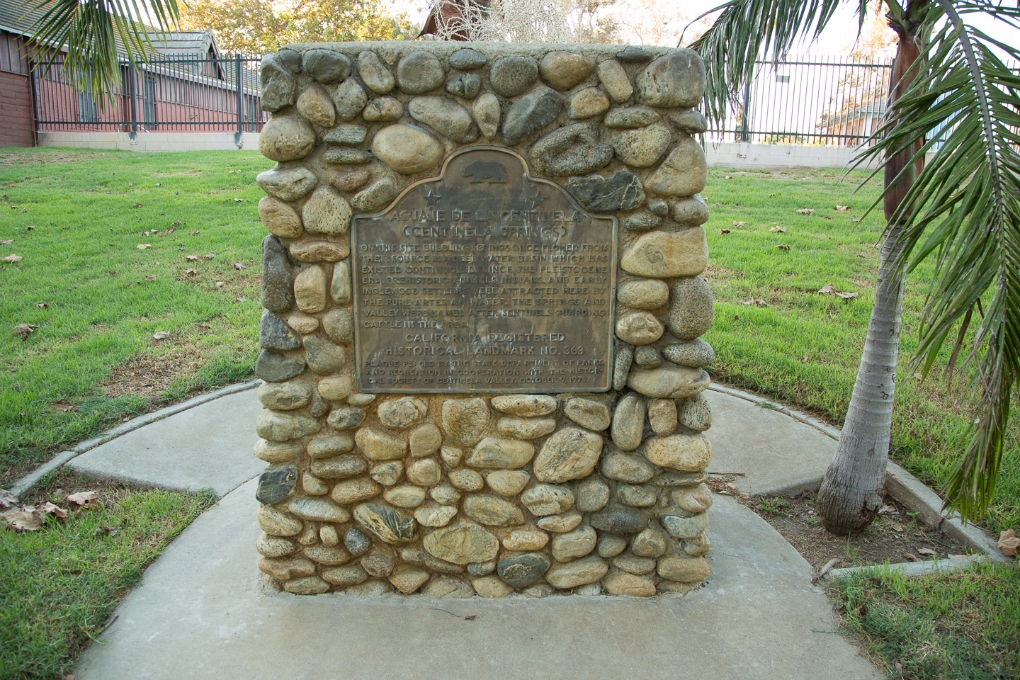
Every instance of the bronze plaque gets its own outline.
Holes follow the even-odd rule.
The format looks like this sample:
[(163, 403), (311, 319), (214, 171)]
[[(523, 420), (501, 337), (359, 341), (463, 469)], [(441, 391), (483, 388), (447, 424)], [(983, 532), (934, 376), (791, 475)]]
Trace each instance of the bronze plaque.
[(354, 216), (351, 227), (355, 330), (356, 375), (359, 389), (368, 393), (452, 393), (605, 391), (609, 389), (616, 259), (616, 218), (588, 215), (564, 189), (551, 182), (530, 177), (523, 157), (494, 147), (472, 147), (448, 158), (439, 177), (412, 184), (382, 214)]

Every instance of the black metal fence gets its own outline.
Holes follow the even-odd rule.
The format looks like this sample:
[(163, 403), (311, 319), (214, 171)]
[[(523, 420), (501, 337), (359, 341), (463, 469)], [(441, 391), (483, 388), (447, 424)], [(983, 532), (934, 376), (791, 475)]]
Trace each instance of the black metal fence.
[(115, 91), (98, 93), (76, 87), (65, 73), (62, 60), (34, 63), (32, 70), (32, 86), (37, 130), (41, 132), (65, 131), (128, 132), (150, 131), (259, 132), (269, 116), (260, 107), (258, 72), (260, 58), (235, 55), (222, 57), (161, 57), (151, 59), (133, 68), (125, 62), (121, 67), (121, 83)]
[[(159, 57), (133, 68), (123, 64), (121, 88), (104, 96), (75, 88), (65, 75), (60, 61), (36, 63), (31, 71), (38, 131), (208, 131), (259, 132), (269, 116), (261, 110), (258, 89), (259, 57), (238, 55), (222, 57)], [(745, 88), (740, 102), (730, 108), (724, 125), (707, 133), (705, 141), (844, 146), (860, 146), (881, 124), (885, 111), (892, 64), (855, 58), (790, 59), (775, 66), (770, 62), (758, 62), (755, 79)]]

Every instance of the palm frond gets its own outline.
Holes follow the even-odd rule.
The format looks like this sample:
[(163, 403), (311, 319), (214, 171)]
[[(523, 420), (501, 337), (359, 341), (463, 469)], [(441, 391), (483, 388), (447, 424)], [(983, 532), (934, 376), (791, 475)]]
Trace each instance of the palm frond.
[(889, 223), (903, 222), (897, 266), (913, 271), (923, 259), (934, 258), (935, 271), (921, 319), (920, 340), (914, 364), (928, 374), (946, 340), (984, 296), (985, 312), (979, 323), (965, 365), (973, 371), (974, 428), (970, 445), (946, 486), (946, 506), (959, 510), (966, 520), (984, 515), (994, 494), (995, 480), (1002, 454), (1012, 388), (1020, 370), (1020, 77), (1004, 64), (1004, 58), (1020, 59), (1020, 49), (998, 42), (965, 21), (965, 14), (994, 10), (999, 19), (1015, 24), (1020, 15), (1015, 7), (1002, 10), (996, 2), (938, 0), (933, 8), (947, 20), (933, 32), (923, 74), (892, 108), (890, 122), (877, 133), (881, 138), (857, 163), (907, 152), (917, 159), (929, 154), (925, 167), (912, 184)]
[[(704, 16), (720, 12), (710, 29), (691, 46), (704, 60), (708, 76), (705, 97), (705, 114), (712, 122), (721, 122), (725, 117), (728, 103), (737, 101), (742, 87), (754, 76), (756, 59), (769, 59), (777, 64), (798, 41), (805, 37), (816, 39), (831, 20), (837, 8), (844, 0), (730, 0), (708, 12)], [(860, 29), (867, 14), (867, 0), (852, 0), (857, 7)]]
[(55, 56), (63, 46), (67, 48), (63, 67), (77, 87), (93, 91), (102, 107), (120, 81), (121, 72), (118, 40), (130, 65), (134, 67), (140, 57), (151, 51), (152, 47), (148, 32), (153, 29), (162, 32), (177, 26), (180, 18), (177, 0), (40, 0), (33, 8), (42, 12), (34, 28), (34, 41), (44, 54)]

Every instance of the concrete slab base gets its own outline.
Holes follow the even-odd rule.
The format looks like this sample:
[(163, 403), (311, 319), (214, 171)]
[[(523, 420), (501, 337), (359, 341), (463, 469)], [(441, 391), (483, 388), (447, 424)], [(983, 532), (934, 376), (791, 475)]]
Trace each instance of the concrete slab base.
[(246, 390), (207, 402), (198, 407), (183, 411), (113, 439), (74, 458), (68, 464), (73, 470), (105, 479), (114, 479), (164, 488), (195, 491), (210, 487), (221, 497), (261, 472), (267, 465), (253, 456), (252, 451), (258, 438), (254, 431), (254, 422), (262, 409), (254, 390)]
[(711, 511), (712, 575), (706, 586), (683, 597), (670, 596), (649, 600), (620, 597), (569, 597), (445, 600), (410, 597), (298, 596), (267, 590), (257, 569), (255, 481), (233, 491), (191, 525), (146, 572), (143, 581), (117, 610), (117, 619), (86, 652), (75, 675), (80, 680), (135, 678), (346, 678), (698, 678), (879, 678), (883, 677), (837, 630), (829, 601), (810, 581), (812, 569), (771, 526), (731, 499), (719, 496)]
[(712, 460), (709, 466), (711, 472), (744, 472), (734, 483), (740, 491), (755, 495), (794, 495), (807, 489), (818, 489), (828, 465), (835, 453), (838, 442), (812, 425), (797, 420), (784, 413), (730, 394), (711, 389), (703, 393), (712, 407), (713, 424), (706, 434), (712, 445)]

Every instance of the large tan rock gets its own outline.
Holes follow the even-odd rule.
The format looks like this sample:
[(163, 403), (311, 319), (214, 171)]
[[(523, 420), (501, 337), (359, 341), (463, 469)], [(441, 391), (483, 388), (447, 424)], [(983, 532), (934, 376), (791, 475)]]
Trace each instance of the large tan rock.
[(707, 163), (704, 151), (692, 137), (683, 137), (645, 183), (645, 189), (650, 193), (662, 196), (692, 196), (701, 192), (705, 187), (707, 180)]
[(286, 203), (270, 196), (265, 196), (258, 202), (258, 210), (260, 218), (265, 228), (271, 233), (284, 238), (298, 238), (303, 232), (301, 220), (296, 211)]
[(628, 376), (627, 385), (636, 391), (648, 397), (677, 399), (690, 397), (705, 390), (711, 382), (707, 373), (703, 370), (679, 366), (669, 363), (665, 363), (661, 366), (656, 368), (637, 368), (632, 370)]
[(659, 560), (658, 565), (658, 572), (660, 576), (671, 581), (690, 583), (704, 581), (710, 574), (710, 568), (705, 558), (692, 558), (666, 557)]
[(708, 245), (703, 227), (693, 227), (677, 231), (654, 231), (643, 234), (628, 247), (621, 258), (620, 265), (626, 272), (639, 276), (661, 278), (690, 277), (698, 275), (706, 269), (708, 262)]
[(488, 425), (489, 419), (489, 409), (484, 399), (477, 398), (467, 399), (448, 399), (443, 403), (442, 412), (442, 426), (452, 443), (463, 446), (472, 446), (480, 441)]
[(444, 147), (437, 139), (424, 130), (415, 126), (400, 124), (385, 127), (375, 135), (372, 145), (372, 152), (394, 170), (406, 174), (415, 174), (432, 168), (439, 162), (444, 153)]
[(269, 159), (282, 162), (296, 160), (303, 158), (311, 152), (315, 144), (315, 132), (309, 123), (296, 115), (274, 115), (270, 121), (264, 126), (259, 139), (259, 149), (262, 154)]
[(402, 458), (407, 449), (407, 443), (404, 439), (379, 430), (367, 427), (363, 427), (357, 431), (355, 438), (359, 451), (366, 457), (372, 460), (379, 461), (392, 460)]
[(458, 525), (456, 526), (437, 529), (426, 535), (423, 544), (428, 553), (442, 560), (461, 565), (488, 561), (495, 558), (499, 549), (499, 542), (495, 535), (477, 525)]
[(608, 572), (609, 566), (604, 560), (596, 556), (592, 556), (565, 564), (555, 566), (546, 573), (545, 580), (556, 588), (565, 589), (575, 588), (579, 586), (597, 582)]
[(515, 469), (525, 466), (534, 456), (534, 446), (527, 442), (514, 440), (493, 438), (489, 437), (479, 442), (466, 461), (467, 465), (478, 468), (493, 469)]
[(327, 184), (316, 188), (302, 210), (302, 217), (306, 230), (311, 233), (331, 235), (342, 235), (347, 233), (352, 215), (350, 206), (340, 193)]
[(535, 460), (533, 467), (534, 476), (541, 482), (560, 483), (575, 479), (580, 479), (589, 475), (597, 463), (602, 450), (603, 440), (600, 435), (574, 427), (565, 427), (547, 439)]
[(707, 467), (711, 459), (711, 444), (703, 434), (699, 433), (694, 435), (676, 434), (664, 437), (653, 437), (646, 440), (643, 451), (646, 458), (655, 465), (685, 472), (699, 472)]

